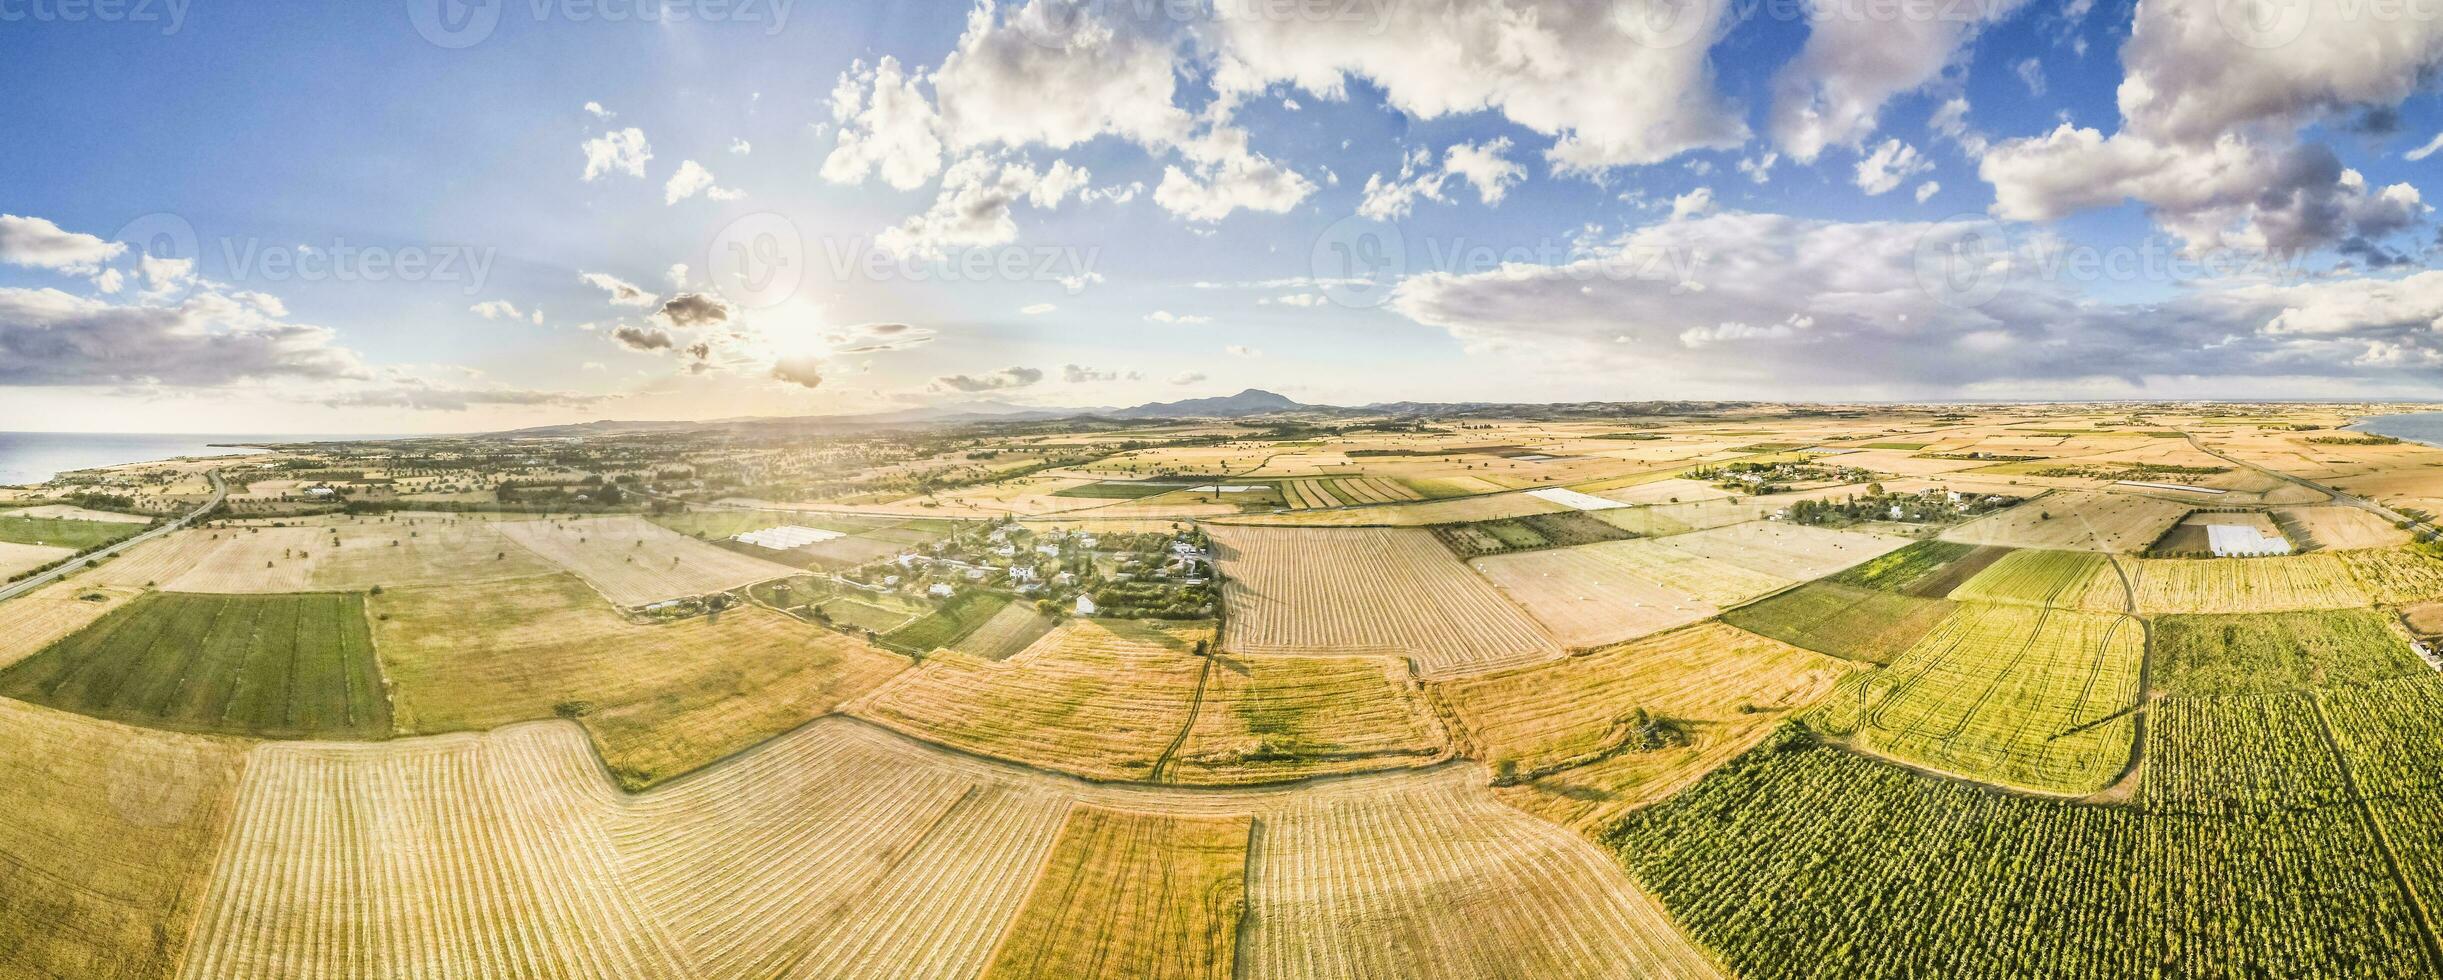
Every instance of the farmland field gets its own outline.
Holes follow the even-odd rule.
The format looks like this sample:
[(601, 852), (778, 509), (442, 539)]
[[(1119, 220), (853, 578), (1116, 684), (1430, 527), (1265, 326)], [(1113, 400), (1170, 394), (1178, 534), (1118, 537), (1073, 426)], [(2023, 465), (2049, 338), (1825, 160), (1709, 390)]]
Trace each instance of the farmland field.
[(1021, 652), (1055, 628), (1055, 623), (1026, 603), (1009, 603), (969, 634), (952, 645), (957, 652), (987, 660), (1001, 660)]
[(1697, 557), (1719, 561), (1757, 573), (1797, 581), (1817, 579), (1888, 554), (1911, 544), (1910, 539), (1889, 535), (1834, 530), (1775, 522), (1753, 522), (1669, 537), (1659, 541), (1665, 546)]
[(1950, 598), (1960, 601), (1997, 602), (2074, 607), (2081, 603), (2091, 583), (2099, 576), (2112, 576), (2109, 558), (2092, 552), (2020, 550), (2009, 553), (1950, 593)]
[[(1632, 557), (1669, 554), (1650, 544), (1626, 546), (1580, 547), (1477, 559), (1472, 565), (1514, 602), (1527, 611), (1563, 645), (1576, 650), (1617, 642), (1705, 619), (1717, 612), (1716, 604), (1638, 576), (1652, 569)], [(1778, 588), (1779, 580), (1759, 581), (1749, 588)]]
[(391, 713), (359, 595), (340, 593), (246, 596), (152, 593), (134, 600), (0, 672), (0, 694), (107, 719), (191, 732), (276, 737), (386, 738), (391, 734)]
[(0, 605), (0, 668), (4, 668), (83, 628), (124, 603), (135, 594), (126, 590), (98, 588), (73, 579), (53, 584)]
[[(1822, 698), (1851, 665), (1721, 624), (1706, 624), (1558, 661), (1488, 676), (1435, 684), (1434, 692), (1459, 718), (1468, 752), (1495, 768), (1497, 775), (1525, 784), (1504, 797), (1525, 809), (1578, 825), (1663, 796), (1745, 749), (1782, 719)], [(1654, 728), (1641, 731), (1633, 720), (1641, 710)]]
[(1075, 619), (1008, 662), (997, 664), (959, 656), (936, 656), (851, 709), (860, 717), (940, 744), (1095, 779), (1210, 784), (1248, 783), (1423, 764), (1438, 759), (1443, 749), (1422, 704), (1378, 662), (1362, 658), (1258, 657), (1194, 657), (1194, 644), (1211, 639), (1211, 627)]
[(1919, 597), (1942, 598), (1950, 595), (1953, 590), (2011, 552), (2007, 549), (1964, 545), (1938, 541), (1921, 541), (1849, 569), (1832, 578), (1835, 583)]
[(2408, 543), (2409, 535), (2367, 511), (2356, 507), (2321, 506), (2280, 509), (2274, 512), (2275, 519), (2303, 549), (2343, 551), (2392, 547)]
[(1239, 925), (1245, 911), (1246, 854), (1252, 823), (1250, 817), (1195, 817), (1143, 814), (1083, 806), (1072, 810), (1029, 897), (998, 944), (985, 978), (1228, 978), (1232, 975)]
[(2075, 805), (2002, 794), (1904, 771), (1784, 733), (1670, 801), (1630, 814), (1605, 839), (1693, 933), (1742, 976), (1762, 980), (1823, 976), (1828, 963), (1842, 976), (2143, 976), (2405, 976), (2431, 973), (2414, 915), (2355, 806), (2331, 805), (2344, 791), (2327, 745), (2314, 734), (2310, 696), (2292, 694), (2284, 705), (2249, 705), (2253, 699), (2170, 699), (2158, 711), (2141, 800), (2134, 806)]
[(2170, 693), (2217, 696), (2269, 693), (2332, 686), (2360, 686), (2423, 671), (2425, 667), (2408, 648), (2407, 639), (2378, 612), (2363, 610), (2227, 615), (2181, 615), (2158, 617), (2155, 626), (2155, 684)]
[(1423, 676), (1441, 676), (1496, 668), (1558, 655), (1559, 646), (1524, 613), (1435, 541), (1430, 532), (1414, 529), (1282, 529), (1214, 526), (1215, 558), (1225, 577), (1225, 649), (1240, 653), (1397, 655), (1412, 659)]
[(714, 547), (635, 517), (615, 517), (578, 520), (509, 522), (496, 525), (500, 533), (551, 562), (579, 575), (613, 602), (630, 608), (668, 599), (705, 594), (798, 574), (802, 570)]
[(925, 652), (954, 645), (994, 620), (1014, 604), (1006, 597), (992, 592), (967, 591), (947, 599), (932, 611), (885, 634), (883, 639), (902, 648)]
[(2033, 549), (2134, 553), (2145, 549), (2189, 512), (2192, 506), (2133, 494), (2063, 491), (2043, 495), (2013, 508), (1945, 531), (1940, 539), (1951, 542)]
[(67, 548), (38, 545), (0, 542), (0, 583), (23, 574), (27, 574), (73, 556), (75, 551)]
[[(2305, 555), (2235, 559), (2146, 559), (2124, 562), (2131, 570), (2138, 612), (2148, 614), (2273, 612), (2364, 607), (2372, 603), (2346, 556), (2360, 553), (2317, 553)], [(2120, 583), (2099, 576), (2085, 603), (2088, 609), (2121, 608)]]
[(2139, 698), (2138, 682), (2145, 641), (2144, 624), (2124, 616), (2016, 606), (1966, 604), (1886, 669), (1850, 679), (1807, 719), (1816, 729), (1902, 761), (1977, 780), (2054, 793), (2088, 793), (2111, 783), (2131, 761), (2133, 723), (2127, 714)]
[(243, 747), (235, 742), (130, 727), (0, 698), (0, 782), (7, 786), (8, 815), (0, 821), (0, 975), (15, 977), (167, 976), (174, 970), (187, 943), (185, 928), (199, 906), (243, 765)]
[(145, 524), (114, 520), (99, 521), (54, 517), (23, 516), (16, 512), (0, 511), (0, 543), (62, 548), (75, 552), (113, 543), (143, 532)]
[(1827, 581), (1813, 583), (1722, 614), (1725, 623), (1800, 647), (1849, 660), (1883, 665), (1904, 653), (1955, 610), (1951, 602), (1856, 587)]
[(464, 518), (400, 515), (384, 518), (357, 518), (313, 526), (241, 526), (181, 530), (103, 566), (97, 577), (129, 587), (151, 584), (174, 591), (217, 593), (273, 593), (311, 591), (362, 591), (377, 586), (392, 587), (485, 581), (551, 572), (552, 567), (494, 529), (505, 524)]
[(1633, 536), (1628, 532), (1580, 512), (1548, 515), (1536, 515), (1506, 520), (1432, 526), (1430, 530), (1455, 553), (1464, 558), (1626, 539)]
[(2413, 603), (2443, 597), (2443, 560), (2418, 549), (2400, 548), (2343, 552), (2338, 557), (2366, 588), (2369, 598), (2378, 603), (2393, 604)]
[(392, 682), (399, 729), (425, 733), (485, 729), (534, 718), (575, 717), (594, 735), (603, 758), (627, 786), (642, 786), (680, 775), (817, 717), (899, 673), (908, 661), (849, 637), (752, 606), (657, 626), (631, 624), (572, 575), (560, 574), (480, 586), (388, 590), (371, 601), (382, 665)]

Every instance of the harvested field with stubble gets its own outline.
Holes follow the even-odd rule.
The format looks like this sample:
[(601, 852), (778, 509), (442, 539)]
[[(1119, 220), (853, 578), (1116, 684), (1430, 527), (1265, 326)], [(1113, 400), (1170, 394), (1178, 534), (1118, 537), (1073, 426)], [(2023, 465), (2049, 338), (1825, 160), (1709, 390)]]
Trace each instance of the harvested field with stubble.
[(1239, 925), (1246, 910), (1245, 877), (1251, 817), (1192, 817), (1135, 813), (1082, 805), (1072, 810), (1028, 899), (999, 943), (985, 978), (1147, 978), (1151, 980), (1225, 980), (1233, 975)]
[(8, 815), (0, 821), (0, 975), (12, 977), (156, 977), (171, 974), (187, 944), (187, 928), (201, 902), (244, 763), (244, 747), (238, 742), (130, 727), (0, 698), (0, 776)]
[[(1710, 623), (1524, 669), (1433, 685), (1432, 691), (1460, 721), (1467, 753), (1522, 784), (1501, 793), (1508, 802), (1560, 822), (1587, 828), (1627, 808), (1660, 798), (1744, 750), (1792, 712), (1811, 706), (1855, 667), (1838, 660), (1718, 623)], [(1632, 716), (1641, 710), (1661, 729), (1638, 731)]]
[(5, 581), (22, 573), (29, 573), (75, 555), (75, 550), (67, 548), (6, 542), (0, 542), (0, 581)]
[[(1497, 803), (1473, 769), (1450, 767), (1254, 792), (1097, 787), (940, 751), (845, 719), (814, 723), (695, 778), (631, 799), (610, 790), (573, 727), (555, 723), (373, 746), (289, 744), (260, 747), (181, 976), (424, 975), (886, 977), (979, 975), (998, 959), (1059, 962), (1066, 950), (1035, 948), (1050, 884), (1080, 872), (1184, 895), (1158, 868), (1220, 872), (1228, 826), (1251, 818), (1262, 829), (1245, 838), (1244, 918), (1233, 973), (1253, 977), (1486, 976), (1714, 978), (1721, 972), (1622, 871), (1586, 840)], [(1158, 848), (1064, 863), (1063, 835), (1081, 805), (1115, 811), (1114, 824), (1219, 827), (1205, 854), (1178, 854), (1178, 834)], [(1194, 911), (1161, 906), (1097, 934), (1051, 933), (1055, 944), (1121, 950), (1197, 919)], [(1099, 900), (1082, 911), (1117, 914)]]
[(1212, 526), (1216, 559), (1225, 578), (1223, 593), (1227, 613), (1223, 647), (1235, 653), (1389, 655), (1411, 658), (1422, 676), (1447, 676), (1525, 663), (1558, 655), (1561, 648), (1525, 614), (1422, 529), (1284, 529)]
[(509, 524), (470, 518), (399, 516), (354, 518), (296, 527), (238, 526), (181, 530), (102, 566), (95, 578), (127, 587), (151, 585), (173, 591), (208, 593), (274, 593), (315, 591), (362, 591), (376, 586), (397, 587), (486, 581), (542, 574), (554, 568), (494, 529)]
[(2342, 551), (2387, 548), (2408, 544), (2409, 535), (2372, 513), (2356, 507), (2336, 506), (2282, 508), (2273, 512), (2274, 520), (2301, 550)]
[(951, 646), (956, 652), (987, 660), (1002, 660), (1021, 652), (1055, 628), (1054, 622), (1034, 609), (1030, 604), (1014, 602), (1006, 605), (972, 632)]
[[(1474, 568), (1543, 625), (1562, 645), (1576, 650), (1622, 641), (1706, 619), (1718, 611), (1716, 604), (1638, 576), (1656, 568), (1637, 557), (1665, 555), (1655, 545), (1647, 544), (1634, 547), (1579, 547), (1476, 559)], [(1753, 585), (1768, 591), (1783, 584), (1775, 581)]]
[(137, 595), (135, 591), (94, 586), (72, 578), (0, 604), (0, 668), (5, 668), (82, 629)]
[(362, 596), (350, 593), (310, 593), (268, 597), (149, 592), (0, 672), (0, 695), (108, 719), (187, 732), (281, 738), (381, 739), (392, 734), (390, 706), (364, 617)]
[(2134, 554), (2149, 547), (2198, 504), (2186, 504), (2131, 494), (2074, 491), (2060, 491), (2042, 495), (2012, 508), (1944, 531), (1939, 538), (1949, 542), (2046, 550), (2071, 550)]
[(2011, 605), (1967, 604), (1884, 670), (1852, 678), (1807, 717), (1810, 727), (1898, 760), (1971, 779), (2042, 792), (2090, 793), (2115, 781), (2130, 762), (2134, 728), (2129, 712), (2139, 698), (2139, 675), (2146, 644), (2144, 623), (2128, 616)]
[(1195, 643), (1211, 638), (1211, 627), (1112, 620), (1074, 620), (1010, 661), (998, 664), (954, 655), (938, 656), (851, 708), (852, 714), (913, 736), (984, 755), (1099, 780), (1214, 785), (1244, 784), (1428, 764), (1441, 758), (1445, 749), (1427, 710), (1382, 659), (1310, 657), (1196, 657)]
[(1912, 539), (1892, 535), (1844, 531), (1778, 522), (1753, 522), (1659, 539), (1659, 544), (1697, 557), (1723, 562), (1755, 573), (1790, 581), (1806, 581), (1821, 578), (1910, 546)]
[(579, 520), (514, 522), (497, 525), (500, 533), (568, 571), (574, 572), (619, 606), (636, 607), (667, 599), (706, 594), (803, 573), (800, 569), (744, 555), (705, 543), (635, 517), (608, 517)]
[(630, 624), (574, 575), (558, 574), (479, 586), (388, 590), (371, 600), (381, 661), (392, 682), (399, 730), (418, 733), (479, 730), (531, 719), (574, 716), (593, 734), (604, 760), (623, 783), (633, 789), (681, 775), (818, 717), (906, 669), (909, 661), (848, 636), (752, 605), (663, 625)]

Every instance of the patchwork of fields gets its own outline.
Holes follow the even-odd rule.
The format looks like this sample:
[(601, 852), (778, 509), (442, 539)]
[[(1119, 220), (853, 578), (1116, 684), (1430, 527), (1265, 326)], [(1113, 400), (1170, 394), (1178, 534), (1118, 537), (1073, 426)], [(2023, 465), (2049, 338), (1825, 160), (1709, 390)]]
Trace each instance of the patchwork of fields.
[(1429, 532), (1415, 529), (1290, 529), (1215, 527), (1216, 558), (1225, 577), (1223, 649), (1250, 654), (1366, 654), (1410, 657), (1422, 676), (1439, 676), (1534, 661), (1559, 654), (1559, 646), (1522, 612), (1445, 549)]

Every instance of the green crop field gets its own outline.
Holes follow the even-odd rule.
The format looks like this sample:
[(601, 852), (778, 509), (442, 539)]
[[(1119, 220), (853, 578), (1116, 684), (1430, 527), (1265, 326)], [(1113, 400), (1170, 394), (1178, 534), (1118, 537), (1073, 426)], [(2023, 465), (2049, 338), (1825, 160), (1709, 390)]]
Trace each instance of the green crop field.
[(1583, 513), (1573, 512), (1557, 514), (1532, 515), (1507, 519), (1436, 525), (1427, 527), (1444, 545), (1463, 558), (1579, 545), (1635, 538), (1636, 534)]
[(287, 738), (383, 738), (391, 735), (392, 719), (359, 594), (218, 595), (153, 593), (134, 601), (0, 673), (0, 695), (119, 721), (192, 732)]
[(2007, 549), (1934, 541), (1920, 541), (1866, 562), (1841, 573), (1830, 580), (1836, 583), (1930, 598), (1942, 598), (1959, 584), (2009, 553)]
[(1954, 611), (1953, 603), (1829, 582), (1819, 581), (1722, 614), (1722, 620), (1731, 625), (1803, 648), (1855, 661), (1884, 665), (1904, 653)]
[(1995, 793), (1878, 764), (1787, 731), (1669, 801), (1630, 814), (1603, 838), (1690, 932), (1748, 980), (1848, 977), (1888, 980), (1929, 977), (2356, 977), (2432, 975), (2415, 908), (2386, 865), (2384, 846), (2347, 794), (2330, 747), (2316, 732), (2311, 694), (2246, 699), (2169, 699), (2158, 711), (2143, 794), (2134, 805), (2073, 804)]
[(1051, 496), (1077, 498), (1125, 500), (1139, 499), (1208, 484), (1172, 480), (1162, 481), (1104, 481), (1065, 488), (1054, 492)]
[(899, 647), (925, 652), (953, 645), (993, 618), (1011, 601), (1008, 597), (993, 593), (970, 591), (954, 596), (932, 612), (883, 636), (884, 640)]
[(136, 523), (0, 516), (0, 543), (28, 544), (67, 548), (79, 551), (116, 542), (145, 531), (149, 525)]
[(2155, 620), (2155, 684), (2170, 693), (2197, 695), (2237, 695), (2342, 685), (2362, 685), (2428, 670), (2409, 649), (2407, 638), (2390, 626), (2385, 616), (2369, 609), (2290, 613), (2164, 616)]
[(2125, 616), (2008, 605), (1965, 605), (1884, 670), (1852, 678), (1806, 718), (1820, 731), (1908, 763), (2002, 785), (2058, 793), (2088, 793), (2112, 783), (2130, 763), (2134, 725), (2128, 711), (2136, 701), (2145, 640), (2143, 623)]
[(1950, 597), (1957, 600), (2077, 607), (2090, 581), (2098, 574), (2109, 574), (2108, 558), (2091, 552), (2024, 550), (2010, 553), (1954, 590)]

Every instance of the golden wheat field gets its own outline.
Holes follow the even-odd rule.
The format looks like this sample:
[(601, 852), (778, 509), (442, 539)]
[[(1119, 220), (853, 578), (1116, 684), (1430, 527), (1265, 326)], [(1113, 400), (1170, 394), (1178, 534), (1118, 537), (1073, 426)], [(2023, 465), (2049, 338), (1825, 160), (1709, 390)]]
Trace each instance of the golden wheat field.
[(70, 578), (0, 604), (0, 669), (41, 651), (44, 647), (85, 627), (134, 596), (131, 590), (95, 586)]
[[(1564, 646), (1579, 649), (1617, 642), (1709, 618), (1719, 611), (1717, 604), (1640, 576), (1658, 569), (1633, 557), (1656, 553), (1650, 542), (1617, 542), (1477, 558), (1469, 563), (1513, 601), (1526, 610)], [(1760, 593), (1787, 584), (1776, 580), (1753, 587)]]
[(576, 520), (511, 522), (497, 525), (501, 534), (545, 559), (580, 576), (618, 606), (637, 607), (668, 599), (711, 593), (801, 573), (800, 569), (733, 552), (692, 539), (636, 517), (614, 517)]
[(1224, 649), (1239, 653), (1392, 655), (1411, 658), (1422, 676), (1443, 676), (1522, 663), (1557, 655), (1560, 647), (1525, 614), (1424, 531), (1413, 529), (1295, 529), (1215, 527), (1216, 559), (1225, 577), (1226, 624), (1221, 641)]
[[(950, 755), (843, 720), (811, 725), (696, 778), (631, 799), (611, 791), (574, 727), (552, 723), (378, 745), (279, 744), (256, 749), (177, 972), (181, 977), (496, 975), (870, 977), (977, 975), (996, 964), (1063, 963), (1083, 938), (1040, 921), (1072, 907), (1056, 898), (1080, 876), (1116, 882), (1118, 894), (1182, 894), (1181, 873), (1222, 887), (1243, 867), (1243, 909), (1232, 973), (1260, 977), (1478, 975), (1715, 977), (1720, 971), (1680, 935), (1660, 907), (1588, 841), (1504, 807), (1464, 768), (1363, 777), (1291, 790), (1231, 791), (1101, 788)], [(1098, 900), (1075, 911), (1136, 928), (1094, 934), (1109, 952), (1208, 935), (1231, 907), (1226, 892), (1200, 909)], [(1108, 825), (1068, 834), (1084, 806), (1113, 812)], [(1241, 864), (1229, 865), (1231, 827), (1251, 826)], [(1091, 850), (1133, 828), (1139, 842), (1112, 854)]]
[(1947, 530), (1941, 536), (1942, 540), (1974, 545), (1991, 545), (2019, 548), (2134, 553), (2145, 549), (2195, 507), (2209, 502), (2202, 496), (2197, 504), (2186, 504), (2132, 494), (2079, 491), (2058, 491), (2041, 495), (2018, 506)]

